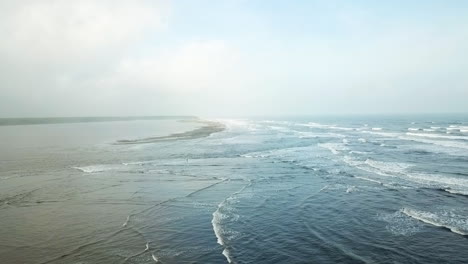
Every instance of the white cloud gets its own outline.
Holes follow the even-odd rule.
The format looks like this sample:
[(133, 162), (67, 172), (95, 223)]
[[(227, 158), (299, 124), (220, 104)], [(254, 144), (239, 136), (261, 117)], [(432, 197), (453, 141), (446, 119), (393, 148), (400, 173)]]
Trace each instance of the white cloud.
[(112, 51), (125, 48), (125, 46), (140, 39), (142, 34), (150, 30), (164, 27), (166, 19), (167, 7), (160, 1), (153, 2), (149, 1), (99, 0), (62, 1), (58, 0), (25, 0), (23, 1), (3, 1), (0, 5), (0, 28), (2, 35), (2, 41), (0, 45), (0, 51), (16, 63), (24, 62), (29, 63), (33, 62), (50, 64), (54, 62), (69, 64), (102, 55)]

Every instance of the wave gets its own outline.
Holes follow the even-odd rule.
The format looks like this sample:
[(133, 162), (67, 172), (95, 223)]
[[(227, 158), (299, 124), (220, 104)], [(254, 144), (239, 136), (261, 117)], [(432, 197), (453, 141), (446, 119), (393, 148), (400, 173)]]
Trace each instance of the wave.
[(378, 184), (382, 185), (384, 184), (380, 181), (372, 179), (365, 177), (355, 176), (355, 178), (367, 181), (373, 182)]
[(400, 133), (390, 132), (374, 131), (360, 131), (363, 133), (375, 135), (379, 136), (392, 138), (396, 138), (401, 135), (403, 135)]
[(308, 132), (296, 131), (296, 134), (299, 135), (299, 138), (342, 138), (346, 137), (345, 135), (334, 133), (316, 133)]
[(302, 124), (298, 124), (296, 125), (310, 127), (310, 128), (325, 129), (330, 129), (339, 130), (350, 131), (357, 130), (357, 128), (345, 127), (343, 127), (335, 125), (322, 124), (313, 122), (309, 122), (309, 123)]
[(408, 236), (412, 235), (419, 232), (422, 226), (419, 222), (412, 221), (412, 218), (408, 218), (408, 216), (402, 213), (402, 210), (399, 210), (393, 213), (382, 213), (378, 215), (378, 219), (387, 223), (386, 228), (388, 231), (395, 235)]
[(351, 186), (347, 188), (346, 193), (350, 193), (356, 191), (357, 189), (357, 187), (355, 186)]
[(151, 254), (153, 260), (157, 263), (160, 263), (159, 259), (154, 255), (154, 253)]
[(348, 152), (349, 154), (353, 154), (366, 155), (371, 154), (374, 152), (359, 151), (358, 151), (353, 150)]
[(406, 130), (411, 131), (419, 131), (423, 129), (419, 128), (409, 128)]
[(349, 156), (345, 156), (343, 159), (344, 162), (353, 167), (372, 173), (383, 176), (396, 177), (407, 182), (411, 182), (424, 187), (444, 190), (448, 192), (464, 195), (468, 195), (468, 179), (459, 177), (451, 177), (438, 174), (432, 174), (417, 172), (411, 172), (409, 169), (414, 166), (412, 164), (395, 162), (386, 162), (367, 159), (364, 161), (356, 160)]
[(395, 174), (395, 173), (400, 174), (402, 174), (406, 172), (408, 168), (412, 167), (412, 165), (411, 164), (395, 162), (388, 162), (378, 161), (370, 159), (367, 159), (364, 163), (371, 167), (375, 168), (386, 173)]
[(464, 140), (468, 140), (468, 137), (464, 136), (450, 136), (437, 134), (421, 133), (413, 133), (409, 132), (405, 135), (420, 137), (434, 138), (447, 139), (457, 140), (459, 139)]
[(350, 150), (346, 147), (345, 147), (343, 143), (319, 143), (318, 146), (329, 150), (334, 154), (336, 155), (340, 153), (340, 151), (343, 151)]
[(468, 133), (468, 126), (452, 126), (452, 125), (448, 127), (445, 129), (449, 132), (453, 132)]
[(230, 252), (227, 240), (224, 237), (225, 234), (229, 232), (223, 229), (222, 224), (223, 224), (223, 220), (231, 218), (234, 220), (237, 220), (238, 216), (230, 216), (226, 213), (222, 213), (228, 208), (229, 203), (235, 202), (235, 196), (243, 192), (247, 187), (251, 186), (252, 182), (246, 185), (238, 191), (234, 193), (221, 202), (218, 206), (216, 211), (212, 215), (212, 221), (211, 221), (214, 233), (217, 239), (217, 243), (224, 248), (222, 253), (226, 258), (229, 263), (234, 263), (232, 256)]
[(400, 136), (399, 138), (403, 140), (407, 140), (419, 142), (429, 144), (436, 145), (444, 147), (449, 148), (463, 149), (468, 150), (468, 144), (461, 142), (450, 141), (438, 140), (432, 140), (420, 137), (416, 137)]
[(130, 220), (130, 216), (131, 215), (127, 216), (126, 220), (122, 225), (122, 227), (126, 227), (128, 224)]
[(466, 196), (468, 196), (468, 191), (464, 190), (454, 190), (456, 189), (446, 188), (448, 189), (443, 189), (443, 191), (453, 194), (461, 195)]
[(383, 129), (379, 127), (373, 127), (372, 130), (375, 131), (380, 131)]
[(112, 167), (108, 165), (91, 165), (93, 166), (75, 167), (71, 167), (74, 169), (87, 173), (93, 173), (102, 172), (110, 170), (112, 170)]
[(403, 208), (401, 212), (410, 217), (425, 223), (430, 224), (434, 226), (441, 227), (449, 230), (454, 233), (466, 236), (468, 236), (468, 221), (465, 217), (459, 216), (449, 212), (449, 213), (445, 212), (441, 214), (436, 214), (429, 212), (420, 211), (412, 209), (407, 208)]
[[(366, 161), (362, 161), (354, 159), (349, 156), (345, 156), (344, 158), (343, 156), (343, 161), (350, 166), (368, 172), (387, 177), (394, 177), (396, 176), (391, 174), (369, 165), (370, 164), (366, 164)], [(371, 180), (368, 178), (362, 178), (360, 179), (367, 180)], [(383, 183), (379, 181), (375, 181), (378, 182), (376, 183), (383, 184)], [(360, 177), (355, 177), (358, 178)]]
[(406, 175), (409, 179), (420, 183), (427, 184), (437, 188), (442, 188), (449, 189), (453, 191), (463, 192), (463, 189), (468, 191), (468, 179), (452, 177), (448, 177), (440, 175), (436, 175), (421, 173), (410, 173)]
[(312, 122), (308, 122), (310, 123), (301, 124), (303, 123), (297, 125), (302, 126), (313, 128), (328, 128), (331, 126), (329, 125), (323, 124)]

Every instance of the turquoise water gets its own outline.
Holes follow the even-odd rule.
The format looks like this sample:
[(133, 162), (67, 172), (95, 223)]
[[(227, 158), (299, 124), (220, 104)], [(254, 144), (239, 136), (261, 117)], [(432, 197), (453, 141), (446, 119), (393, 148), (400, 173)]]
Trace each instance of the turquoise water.
[[(126, 132), (108, 137), (89, 128), (93, 141), (70, 137), (62, 143), (53, 145), (42, 139), (39, 145), (23, 144), (13, 153), (30, 153), (25, 155), (10, 156), (3, 148), (0, 175), (0, 258), (8, 263), (343, 263), (466, 263), (468, 243), (468, 117), (463, 115), (427, 115), (419, 116), (304, 117), (237, 119), (219, 119), (227, 127), (225, 131), (204, 138), (136, 145), (113, 145), (114, 140), (153, 135), (146, 126), (130, 122), (120, 124)], [(163, 126), (153, 122), (152, 130), (190, 129), (188, 124), (174, 122)], [(31, 126), (21, 126), (13, 133), (0, 130), (0, 135), (31, 135)], [(68, 133), (61, 131), (58, 135), (78, 135), (87, 129), (76, 123)], [(3, 144), (14, 150), (14, 139), (6, 143), (3, 136)]]

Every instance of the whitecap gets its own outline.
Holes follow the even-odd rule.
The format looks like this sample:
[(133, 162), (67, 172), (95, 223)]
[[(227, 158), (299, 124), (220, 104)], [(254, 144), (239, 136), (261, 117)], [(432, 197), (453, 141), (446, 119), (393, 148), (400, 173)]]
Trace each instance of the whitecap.
[(71, 167), (74, 169), (87, 173), (94, 173), (107, 171), (113, 169), (111, 166), (107, 165), (93, 165), (91, 166), (85, 166), (81, 167), (75, 166), (77, 167)]
[(400, 136), (399, 138), (403, 140), (407, 140), (419, 142), (423, 143), (436, 145), (449, 148), (466, 149), (468, 149), (468, 144), (461, 142), (450, 141), (440, 140), (433, 140), (421, 137)]
[(460, 139), (463, 140), (468, 140), (468, 137), (464, 136), (449, 136), (437, 134), (423, 133), (413, 133), (407, 132), (406, 135), (419, 137), (423, 137), (441, 139), (445, 139), (456, 140)]
[(401, 212), (412, 218), (420, 221), (434, 226), (446, 228), (454, 233), (462, 235), (468, 235), (468, 221), (466, 217), (454, 214), (455, 213), (443, 211), (438, 214), (434, 213), (416, 210), (408, 208), (403, 208)]

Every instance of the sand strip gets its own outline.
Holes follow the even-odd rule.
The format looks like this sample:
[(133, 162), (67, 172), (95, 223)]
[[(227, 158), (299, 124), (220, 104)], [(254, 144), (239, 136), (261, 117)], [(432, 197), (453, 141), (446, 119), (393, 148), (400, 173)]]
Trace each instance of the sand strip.
[(210, 135), (225, 130), (225, 125), (219, 122), (203, 120), (184, 120), (181, 122), (192, 122), (205, 124), (202, 127), (189, 131), (181, 133), (176, 133), (165, 136), (153, 137), (145, 138), (141, 139), (127, 140), (119, 140), (114, 144), (140, 144), (160, 142), (164, 141), (185, 140), (200, 138), (209, 136)]

